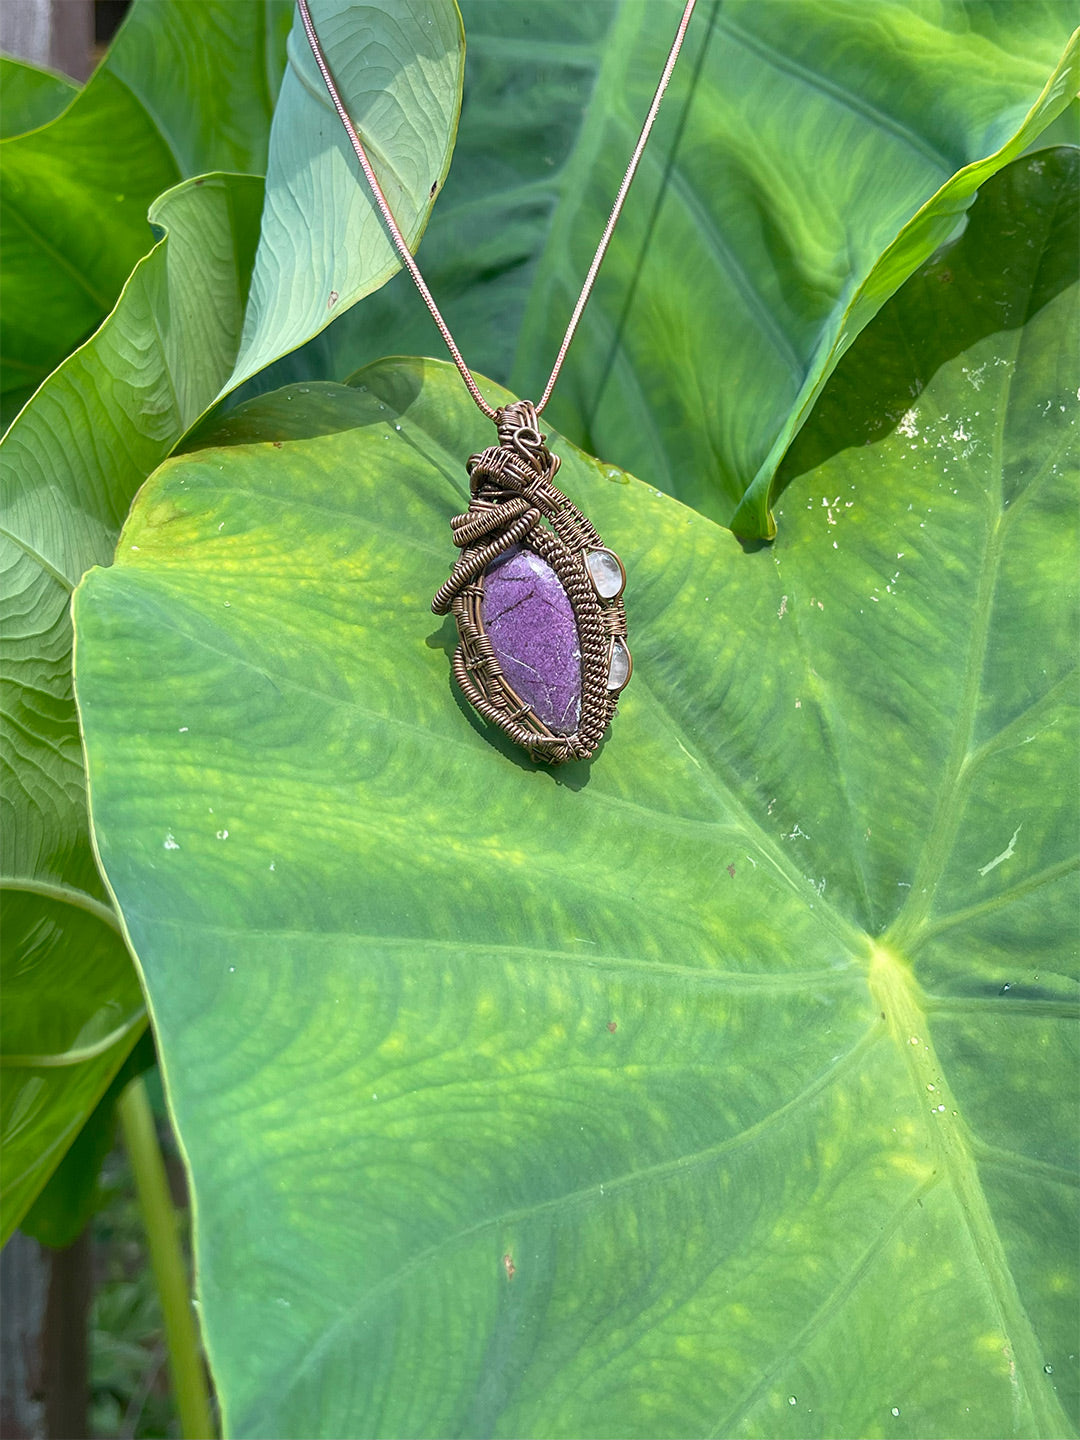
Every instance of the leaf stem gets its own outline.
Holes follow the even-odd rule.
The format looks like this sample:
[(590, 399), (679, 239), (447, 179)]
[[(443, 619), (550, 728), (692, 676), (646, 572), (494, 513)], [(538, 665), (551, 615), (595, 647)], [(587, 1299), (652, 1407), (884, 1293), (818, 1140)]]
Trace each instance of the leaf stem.
[(147, 1238), (149, 1253), (162, 1310), (171, 1377), (184, 1440), (210, 1440), (214, 1433), (206, 1376), (200, 1351), (178, 1232), (178, 1218), (171, 1199), (165, 1167), (144, 1082), (140, 1076), (127, 1087), (118, 1101), (118, 1111), (135, 1181), (137, 1196)]

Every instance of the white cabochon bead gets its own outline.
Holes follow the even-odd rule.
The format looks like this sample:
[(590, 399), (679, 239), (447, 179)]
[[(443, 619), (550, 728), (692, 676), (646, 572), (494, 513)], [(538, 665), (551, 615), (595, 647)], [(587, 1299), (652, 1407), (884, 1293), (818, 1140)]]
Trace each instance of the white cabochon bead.
[(631, 670), (631, 659), (629, 650), (621, 638), (616, 638), (613, 643), (607, 685), (608, 691), (619, 691), (625, 686), (629, 678)]
[(586, 562), (591, 580), (599, 596), (604, 599), (613, 599), (620, 595), (626, 582), (621, 564), (613, 552), (603, 549), (595, 549), (587, 552)]

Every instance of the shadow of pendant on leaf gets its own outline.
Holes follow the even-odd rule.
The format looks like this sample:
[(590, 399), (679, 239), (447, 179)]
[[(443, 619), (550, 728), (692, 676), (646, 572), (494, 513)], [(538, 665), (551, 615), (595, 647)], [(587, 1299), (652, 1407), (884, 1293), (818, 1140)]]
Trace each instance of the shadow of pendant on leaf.
[(619, 557), (606, 547), (589, 520), (553, 483), (560, 461), (548, 451), (533, 404), (519, 400), (495, 412), (499, 443), (469, 458), (471, 497), (468, 511), (452, 520), (453, 538), (461, 553), (450, 576), (431, 603), (436, 614), (453, 613), (460, 636), (452, 667), (462, 693), (483, 718), (496, 725), (535, 760), (553, 764), (592, 756), (604, 738), (632, 669), (622, 597), (626, 577)]

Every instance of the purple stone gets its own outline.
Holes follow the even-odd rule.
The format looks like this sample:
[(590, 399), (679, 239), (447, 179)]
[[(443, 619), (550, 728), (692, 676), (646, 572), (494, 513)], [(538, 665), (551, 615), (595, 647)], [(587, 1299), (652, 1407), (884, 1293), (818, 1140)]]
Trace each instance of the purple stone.
[(481, 608), (482, 622), (508, 683), (554, 733), (575, 733), (581, 717), (581, 648), (575, 617), (566, 592), (552, 567), (535, 552), (516, 545), (492, 562), (484, 573), (484, 591)]

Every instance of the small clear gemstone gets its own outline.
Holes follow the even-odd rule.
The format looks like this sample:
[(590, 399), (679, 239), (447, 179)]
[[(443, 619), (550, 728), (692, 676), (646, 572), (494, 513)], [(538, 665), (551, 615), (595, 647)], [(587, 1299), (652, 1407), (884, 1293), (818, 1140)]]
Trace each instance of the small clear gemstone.
[(619, 691), (624, 687), (629, 678), (631, 666), (630, 652), (622, 639), (616, 638), (613, 644), (607, 687), (609, 691)]
[(623, 571), (619, 560), (612, 552), (605, 549), (597, 549), (587, 552), (586, 561), (590, 576), (598, 595), (605, 599), (614, 599), (621, 593), (625, 582)]

